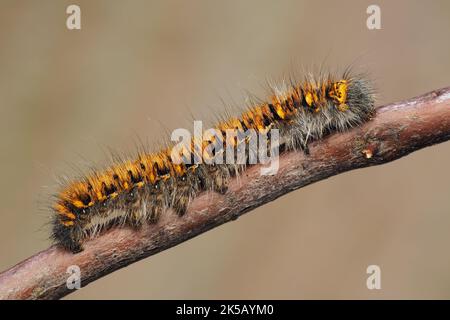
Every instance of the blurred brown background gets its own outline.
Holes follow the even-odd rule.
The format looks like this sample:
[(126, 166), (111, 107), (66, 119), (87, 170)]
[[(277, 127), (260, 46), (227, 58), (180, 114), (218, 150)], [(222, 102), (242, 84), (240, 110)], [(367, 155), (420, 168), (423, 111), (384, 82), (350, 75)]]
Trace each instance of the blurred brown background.
[[(221, 98), (230, 104), (243, 102), (246, 89), (264, 98), (266, 93), (261, 84), (268, 78), (278, 79), (294, 70), (324, 62), (329, 66), (344, 67), (352, 62), (370, 72), (379, 92), (378, 104), (404, 99), (449, 85), (449, 57), (450, 3), (446, 1), (196, 1), (2, 1), (0, 5), (0, 41), (1, 179), (0, 270), (5, 269), (50, 245), (47, 228), (49, 195), (57, 189), (56, 176), (75, 173), (74, 166), (83, 170), (90, 165), (106, 163), (106, 146), (132, 152), (137, 137), (155, 143), (165, 136), (165, 131), (180, 127), (192, 128), (191, 113), (198, 119), (208, 119), (222, 109)], [(89, 298), (194, 298), (450, 298), (450, 171), (450, 142), (417, 152), (391, 164), (346, 173), (301, 189), (229, 223), (171, 249), (102, 278), (68, 297), (72, 299)], [(82, 30), (69, 32), (66, 27), (66, 6), (78, 3), (82, 13)], [(369, 31), (366, 27), (366, 7), (374, 3), (381, 6), (382, 30)], [(366, 267), (371, 264), (380, 265), (382, 273), (382, 290), (366, 289)]]

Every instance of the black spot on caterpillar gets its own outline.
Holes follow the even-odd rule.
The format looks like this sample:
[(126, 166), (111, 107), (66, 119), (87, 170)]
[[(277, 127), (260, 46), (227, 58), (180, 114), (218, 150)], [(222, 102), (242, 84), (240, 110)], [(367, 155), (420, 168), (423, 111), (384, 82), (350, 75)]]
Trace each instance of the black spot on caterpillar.
[[(156, 223), (167, 208), (172, 208), (180, 217), (184, 214), (190, 202), (199, 192), (209, 190), (222, 193), (226, 192), (229, 179), (245, 169), (245, 165), (215, 164), (194, 164), (186, 162), (175, 163), (171, 157), (172, 146), (155, 153), (140, 152), (136, 159), (116, 162), (103, 171), (95, 171), (80, 179), (67, 183), (56, 197), (53, 207), (54, 213), (52, 238), (63, 247), (75, 253), (81, 251), (83, 240), (96, 235), (104, 229), (113, 226), (127, 225), (138, 228), (144, 223)], [(370, 82), (362, 76), (345, 73), (340, 77), (329, 75), (322, 75), (316, 78), (308, 76), (300, 83), (285, 84), (279, 88), (275, 87), (269, 101), (253, 106), (238, 117), (227, 119), (218, 123), (216, 129), (223, 133), (231, 129), (244, 131), (251, 129), (267, 133), (269, 129), (278, 129), (282, 146), (284, 150), (300, 149), (307, 152), (309, 143), (333, 132), (340, 132), (368, 121), (374, 112), (374, 94)], [(204, 144), (193, 139), (188, 148), (192, 154), (204, 148)], [(235, 150), (238, 146), (236, 139), (221, 141)], [(248, 141), (243, 139), (244, 147), (249, 148)]]

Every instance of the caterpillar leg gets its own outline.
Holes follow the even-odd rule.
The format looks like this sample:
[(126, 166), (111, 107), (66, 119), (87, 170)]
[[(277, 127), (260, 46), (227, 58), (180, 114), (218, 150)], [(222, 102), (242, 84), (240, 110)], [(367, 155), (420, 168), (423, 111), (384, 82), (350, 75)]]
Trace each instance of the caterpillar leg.
[(157, 202), (153, 202), (153, 207), (149, 208), (147, 208), (147, 220), (148, 222), (153, 224), (158, 222), (159, 219), (164, 210), (164, 208), (163, 203), (157, 204), (155, 203)]
[(148, 189), (148, 192), (143, 201), (146, 203), (146, 210), (145, 215), (147, 222), (152, 223), (152, 224), (157, 223), (161, 215), (167, 207), (168, 199), (172, 189), (172, 181), (167, 181), (167, 183), (160, 181)]
[(225, 194), (226, 193), (228, 189), (229, 173), (225, 166), (220, 165), (216, 165), (211, 169), (210, 173), (212, 177), (212, 190), (221, 194)]
[(186, 174), (178, 179), (173, 193), (172, 207), (178, 216), (183, 216), (186, 212), (189, 204), (192, 198), (202, 189), (201, 187), (202, 183), (200, 178), (192, 171), (188, 171)]
[(164, 193), (158, 193), (160, 194), (155, 194), (150, 196), (147, 203), (146, 214), (146, 218), (149, 223), (157, 223), (166, 206), (165, 196)]
[(57, 241), (59, 245), (75, 254), (84, 250), (81, 243), (83, 236), (82, 229), (78, 226), (67, 226), (63, 225), (59, 219), (55, 219), (53, 226), (53, 233), (52, 237)]
[(173, 206), (172, 206), (174, 210), (178, 216), (182, 216), (186, 213), (188, 205), (190, 201), (190, 197), (189, 196), (185, 194), (181, 194), (174, 199)]
[(310, 154), (310, 150), (308, 144), (304, 144), (302, 147), (302, 149), (305, 155), (309, 155)]
[(134, 210), (129, 212), (129, 213), (127, 216), (127, 224), (136, 229), (141, 227), (145, 221), (145, 216), (142, 210), (144, 209), (136, 209)]
[(143, 200), (143, 189), (134, 187), (129, 193), (126, 197), (126, 207), (128, 208), (127, 221), (128, 225), (134, 228), (140, 228), (145, 221), (146, 204)]

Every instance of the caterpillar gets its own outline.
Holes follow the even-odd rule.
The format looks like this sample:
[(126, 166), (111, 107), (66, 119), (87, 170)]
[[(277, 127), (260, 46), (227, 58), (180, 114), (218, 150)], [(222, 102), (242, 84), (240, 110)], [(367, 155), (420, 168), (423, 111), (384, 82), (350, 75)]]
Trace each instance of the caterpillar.
[[(178, 216), (184, 215), (190, 201), (203, 191), (226, 193), (230, 178), (239, 174), (249, 164), (248, 157), (242, 165), (207, 163), (193, 163), (180, 152), (177, 162), (173, 157), (175, 146), (171, 145), (156, 152), (138, 152), (136, 159), (117, 161), (105, 169), (91, 172), (84, 177), (67, 182), (56, 196), (53, 206), (52, 235), (53, 240), (64, 248), (75, 253), (83, 251), (83, 242), (109, 227), (125, 225), (137, 228), (145, 223), (157, 223), (159, 218), (168, 208), (172, 208)], [(307, 74), (303, 81), (286, 83), (279, 87), (272, 87), (272, 94), (268, 100), (251, 106), (238, 117), (232, 117), (218, 122), (215, 128), (224, 135), (227, 130), (255, 130), (269, 134), (269, 130), (277, 129), (280, 137), (280, 145), (285, 150), (302, 150), (308, 154), (308, 144), (334, 132), (340, 132), (368, 121), (374, 113), (374, 92), (370, 81), (361, 75), (353, 75), (347, 70), (339, 77), (330, 74), (315, 76)], [(240, 145), (249, 148), (250, 143), (248, 138), (241, 140), (215, 137), (210, 141), (221, 142), (228, 150), (235, 151)], [(205, 148), (205, 142), (193, 139), (183, 148), (194, 155)], [(218, 157), (220, 152), (211, 152), (207, 155), (211, 158)], [(222, 157), (228, 151), (222, 151)]]

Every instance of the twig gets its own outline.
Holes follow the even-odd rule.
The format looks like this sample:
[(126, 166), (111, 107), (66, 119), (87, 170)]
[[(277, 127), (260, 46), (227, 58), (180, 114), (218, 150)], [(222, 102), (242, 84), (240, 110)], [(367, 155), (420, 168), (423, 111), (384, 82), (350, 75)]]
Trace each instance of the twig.
[(349, 170), (390, 162), (414, 151), (450, 139), (450, 86), (409, 100), (391, 104), (378, 108), (377, 113), (371, 121), (348, 132), (332, 135), (325, 139), (311, 144), (309, 156), (299, 152), (284, 153), (280, 157), (280, 168), (275, 176), (261, 176), (258, 166), (249, 167), (239, 178), (231, 181), (229, 191), (224, 195), (213, 193), (204, 193), (194, 200), (189, 207), (187, 214), (180, 218), (171, 212), (167, 212), (156, 225), (146, 225), (139, 232), (126, 228), (115, 228), (86, 243), (84, 251), (74, 255), (55, 246), (49, 248), (33, 256), (0, 274), (0, 299), (54, 299), (63, 297), (71, 292), (65, 284), (69, 275), (66, 271), (70, 265), (80, 266), (82, 286), (123, 267), (176, 245), (208, 230), (235, 219), (247, 212), (292, 191), (312, 183)]

